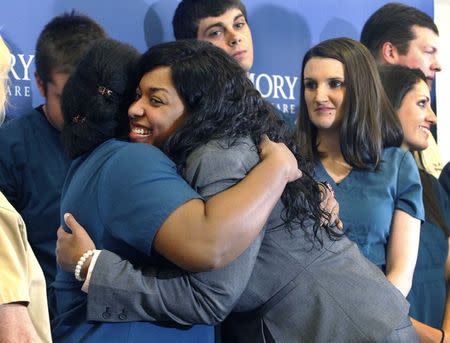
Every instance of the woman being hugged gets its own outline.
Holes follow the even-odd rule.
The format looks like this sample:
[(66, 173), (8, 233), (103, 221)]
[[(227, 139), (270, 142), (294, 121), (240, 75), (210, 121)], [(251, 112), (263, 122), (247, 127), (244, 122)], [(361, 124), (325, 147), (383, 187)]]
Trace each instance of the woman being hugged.
[(297, 129), (298, 140), (304, 156), (315, 163), (316, 177), (329, 183), (333, 188), (340, 205), (341, 216), (349, 238), (355, 241), (365, 256), (385, 272), (387, 278), (406, 296), (410, 289), (417, 256), (421, 221), (424, 215), (419, 174), (411, 154), (399, 148), (402, 141), (402, 131), (397, 118), (383, 90), (375, 63), (368, 50), (360, 43), (344, 37), (321, 42), (306, 53), (302, 65), (300, 107)]

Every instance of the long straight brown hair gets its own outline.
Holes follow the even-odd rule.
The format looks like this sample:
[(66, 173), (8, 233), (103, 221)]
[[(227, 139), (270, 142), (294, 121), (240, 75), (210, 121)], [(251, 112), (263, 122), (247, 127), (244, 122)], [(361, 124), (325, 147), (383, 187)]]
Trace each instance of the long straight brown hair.
[(344, 73), (346, 89), (343, 107), (344, 118), (340, 130), (340, 148), (346, 162), (353, 167), (359, 169), (376, 169), (380, 163), (382, 149), (387, 146), (400, 146), (403, 136), (400, 123), (394, 111), (383, 90), (375, 62), (371, 54), (360, 42), (347, 38), (337, 38), (324, 41), (313, 47), (305, 54), (302, 64), (301, 79), (300, 106), (297, 123), (296, 134), (302, 154), (310, 160), (316, 161), (321, 157), (318, 150), (317, 129), (310, 120), (305, 100), (304, 71), (306, 63), (313, 57), (336, 59), (344, 65)]

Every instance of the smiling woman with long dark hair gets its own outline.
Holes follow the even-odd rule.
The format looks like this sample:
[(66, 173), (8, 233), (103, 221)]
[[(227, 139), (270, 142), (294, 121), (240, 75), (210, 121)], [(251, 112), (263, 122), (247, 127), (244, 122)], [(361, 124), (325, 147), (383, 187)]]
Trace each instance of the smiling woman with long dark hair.
[[(446, 336), (450, 336), (450, 303), (447, 293), (447, 285), (450, 278), (450, 256), (449, 251), (450, 219), (450, 203), (443, 189), (436, 178), (427, 172), (419, 169), (423, 191), (423, 199), (425, 211), (425, 220), (422, 222), (418, 257), (411, 290), (407, 298), (411, 305), (410, 312), (411, 317), (418, 321), (412, 321), (417, 331), (424, 339), (430, 338), (438, 342), (445, 334), (438, 329), (442, 328), (447, 332)], [(430, 90), (427, 84), (427, 79), (421, 70), (398, 65), (385, 65), (379, 67), (380, 76), (387, 95), (396, 111), (402, 126), (404, 134), (402, 146), (405, 150), (414, 151), (422, 151), (428, 147), (431, 127), (435, 124), (437, 119), (431, 107), (431, 99)]]

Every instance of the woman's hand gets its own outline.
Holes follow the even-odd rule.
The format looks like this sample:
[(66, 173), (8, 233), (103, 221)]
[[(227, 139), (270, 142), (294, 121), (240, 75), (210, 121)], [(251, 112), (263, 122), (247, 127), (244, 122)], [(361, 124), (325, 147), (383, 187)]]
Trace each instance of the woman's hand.
[[(76, 264), (82, 255), (88, 250), (95, 249), (95, 245), (94, 243), (86, 231), (75, 219), (72, 214), (66, 213), (64, 216), (65, 224), (71, 229), (72, 233), (68, 233), (60, 226), (57, 231), (56, 256), (58, 265), (64, 270), (68, 272), (74, 272)], [(87, 270), (88, 266), (87, 262), (82, 268)]]
[(339, 217), (339, 204), (336, 199), (334, 192), (332, 188), (328, 183), (324, 182), (319, 182), (318, 184), (321, 195), (321, 202), (320, 206), (322, 210), (329, 214), (329, 218), (322, 218), (322, 226), (326, 226), (331, 227), (335, 226), (342, 231), (344, 227), (343, 223)]
[(298, 169), (298, 163), (294, 155), (284, 143), (276, 143), (270, 140), (267, 135), (263, 135), (259, 146), (260, 152), (260, 158), (265, 161), (272, 160), (277, 168), (284, 168), (286, 177), (289, 182), (295, 181), (301, 177), (302, 173), (300, 169)]
[(413, 318), (410, 318), (414, 328), (419, 336), (421, 343), (438, 343), (436, 342), (450, 343), (450, 333), (444, 330), (444, 336), (441, 330), (418, 321)]

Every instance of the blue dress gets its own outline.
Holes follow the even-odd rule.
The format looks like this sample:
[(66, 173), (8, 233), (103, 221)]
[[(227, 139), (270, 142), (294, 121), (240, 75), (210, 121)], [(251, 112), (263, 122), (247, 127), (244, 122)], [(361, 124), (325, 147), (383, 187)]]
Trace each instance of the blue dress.
[(371, 172), (353, 169), (338, 185), (328, 174), (322, 165), (318, 163), (315, 169), (317, 180), (329, 182), (334, 189), (336, 198), (340, 206), (340, 216), (344, 224), (345, 232), (351, 240), (355, 241), (363, 254), (371, 261), (384, 271), (386, 263), (386, 247), (389, 236), (393, 214), (396, 209), (401, 210), (420, 220), (424, 220), (424, 212), (422, 200), (422, 189), (418, 169), (410, 152), (405, 151), (399, 148), (386, 148), (382, 154), (382, 162), (379, 170)]
[[(423, 224), (422, 222), (418, 257), (413, 279), (412, 287), (407, 299), (410, 303), (410, 316), (431, 326), (436, 327), (441, 327), (445, 309), (447, 294), (445, 275), (445, 265), (448, 254), (448, 238), (443, 229), (430, 220), (427, 212)], [(426, 173), (425, 177), (429, 179), (433, 193), (435, 196), (447, 227), (450, 227), (450, 205), (444, 190), (440, 185), (436, 178)]]
[[(89, 154), (74, 160), (69, 170), (62, 192), (61, 215), (67, 212), (72, 212), (81, 224), (90, 229), (89, 233), (99, 249), (109, 249), (138, 265), (156, 263), (160, 259), (152, 248), (153, 239), (161, 225), (174, 210), (187, 201), (201, 197), (177, 174), (175, 166), (161, 151), (150, 145), (128, 143), (110, 139)], [(58, 270), (54, 285), (57, 304), (57, 316), (52, 322), (54, 342), (213, 342), (213, 327), (199, 325), (190, 327), (164, 327), (157, 323), (143, 322), (122, 322), (128, 317), (125, 310), (119, 314), (115, 313), (117, 323), (104, 323), (86, 322), (86, 294), (81, 291), (81, 283), (74, 278), (73, 274)], [(114, 315), (106, 308), (103, 316)]]
[(45, 275), (47, 286), (53, 281), (56, 274), (56, 259), (55, 255), (56, 239), (56, 231), (60, 224), (60, 218), (59, 211), (61, 190), (70, 161), (64, 153), (60, 138), (60, 132), (49, 123), (40, 107), (26, 114), (8, 122), (0, 128), (0, 190), (21, 215), (26, 223), (28, 239)]

